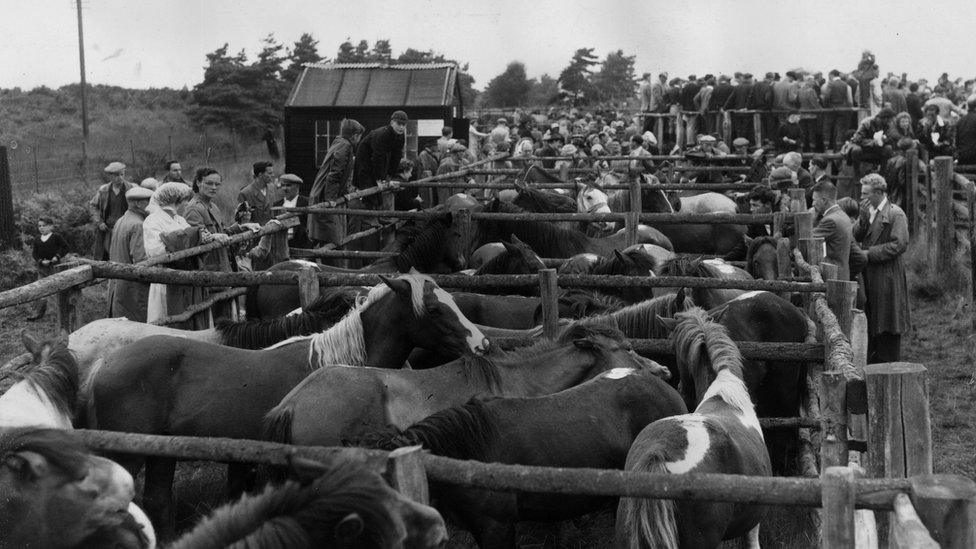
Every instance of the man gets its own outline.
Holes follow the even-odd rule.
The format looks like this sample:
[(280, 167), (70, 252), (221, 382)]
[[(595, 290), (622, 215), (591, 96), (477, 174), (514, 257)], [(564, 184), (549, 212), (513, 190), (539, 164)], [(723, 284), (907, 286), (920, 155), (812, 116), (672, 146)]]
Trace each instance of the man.
[(923, 103), (923, 109), (931, 105), (938, 106), (938, 114), (941, 118), (949, 120), (951, 115), (961, 116), (966, 114), (964, 110), (954, 104), (951, 100), (946, 97), (947, 89), (941, 85), (937, 85), (933, 90), (933, 96)]
[[(129, 264), (134, 264), (146, 259), (143, 238), (143, 223), (147, 214), (146, 210), (154, 192), (141, 186), (129, 189), (125, 194), (128, 209), (116, 223), (113, 229), (109, 259), (114, 262)], [(141, 282), (116, 279), (109, 281), (108, 301), (109, 305), (108, 317), (124, 317), (137, 322), (146, 322), (149, 285)]]
[[(340, 135), (331, 144), (317, 173), (309, 197), (309, 205), (335, 199), (353, 190), (351, 182), (353, 173), (354, 151), (366, 129), (354, 119), (343, 119), (340, 125)], [(311, 214), (307, 218), (308, 237), (318, 246), (330, 243), (337, 244), (346, 235), (345, 216), (329, 214)]]
[(237, 199), (238, 203), (248, 202), (251, 212), (251, 222), (263, 225), (272, 219), (274, 215), (271, 210), (271, 205), (279, 199), (278, 192), (274, 185), (275, 177), (273, 162), (267, 161), (257, 161), (252, 166), (253, 181), (239, 192)]
[[(440, 176), (452, 173), (460, 170), (466, 163), (466, 155), (467, 147), (457, 143), (450, 148), (448, 152), (441, 161), (436, 175)], [(436, 188), (438, 200), (438, 204), (444, 204), (450, 196), (458, 192), (463, 192), (463, 190), (454, 188), (444, 187)], [(453, 181), (465, 181), (462, 177)]]
[(165, 163), (164, 168), (166, 174), (161, 182), (180, 182), (188, 184), (182, 177), (182, 166), (178, 161), (170, 160)]
[[(798, 93), (798, 87), (796, 84), (796, 74), (792, 71), (788, 71), (783, 79), (777, 82), (772, 85), (773, 99), (773, 108), (779, 111), (790, 111), (796, 108)], [(786, 120), (787, 112), (783, 112), (778, 114), (781, 125)]]
[(796, 178), (796, 174), (784, 166), (779, 166), (771, 171), (769, 177), (769, 185), (776, 195), (776, 200), (773, 211), (791, 212), (791, 200), (789, 194), (789, 188), (797, 188)]
[(853, 147), (851, 153), (851, 159), (856, 174), (861, 174), (861, 162), (870, 162), (883, 167), (893, 154), (892, 139), (888, 132), (890, 125), (895, 113), (890, 108), (882, 108), (876, 116), (865, 118), (861, 123), (852, 139)]
[(694, 99), (700, 118), (704, 122), (705, 133), (710, 134), (714, 133), (716, 128), (716, 123), (714, 113), (709, 112), (711, 101), (711, 97), (713, 93), (716, 82), (714, 76), (708, 74), (704, 80), (704, 84), (699, 90)]
[(686, 145), (692, 146), (696, 143), (698, 132), (699, 117), (697, 113), (698, 107), (695, 102), (695, 98), (702, 87), (702, 82), (697, 79), (696, 75), (689, 75), (688, 82), (681, 88), (680, 99), (679, 98), (682, 114), (682, 119), (685, 126), (685, 131), (684, 136)]
[(498, 119), (496, 123), (496, 127), (492, 129), (489, 135), (489, 139), (497, 146), (503, 143), (509, 144), (511, 140), (507, 119), (503, 117)]
[[(774, 96), (773, 92), (774, 76), (773, 72), (766, 72), (763, 80), (757, 81), (753, 87), (753, 108), (757, 110), (766, 111), (771, 111), (774, 107)], [(778, 127), (778, 118), (776, 114), (771, 112), (764, 112), (760, 115), (761, 121), (762, 132), (768, 139), (772, 139), (775, 135)], [(756, 145), (762, 146), (761, 142)]]
[(442, 129), (442, 136), (437, 141), (437, 150), (440, 155), (443, 155), (457, 141), (453, 139), (453, 129), (449, 126), (444, 126)]
[(711, 96), (709, 103), (708, 110), (714, 112), (724, 109), (729, 98), (733, 92), (733, 88), (728, 75), (720, 75)]
[(107, 260), (111, 245), (112, 231), (116, 222), (124, 215), (128, 208), (125, 193), (137, 185), (124, 179), (126, 166), (120, 162), (111, 162), (104, 170), (109, 179), (108, 183), (101, 185), (89, 203), (92, 221), (95, 226), (95, 239), (93, 253), (93, 258), (97, 260)]
[(892, 109), (895, 113), (906, 112), (908, 108), (907, 97), (904, 91), (899, 88), (900, 82), (897, 77), (892, 77), (886, 81), (882, 96), (883, 102)]
[[(389, 124), (371, 131), (362, 138), (357, 147), (354, 168), (354, 184), (357, 189), (364, 189), (377, 186), (385, 187), (397, 174), (400, 160), (404, 157), (405, 137), (408, 118), (404, 111), (398, 110), (391, 115)], [(393, 197), (387, 192), (364, 198), (361, 202), (365, 208), (376, 210), (385, 209), (392, 209)], [(380, 234), (374, 234), (353, 244), (352, 249), (378, 251), (380, 242), (384, 239)], [(375, 228), (381, 225), (380, 218), (358, 218), (362, 229)], [(349, 231), (354, 233), (353, 227), (356, 223), (350, 223)]]
[[(742, 80), (733, 90), (724, 106), (725, 110), (746, 110), (752, 108), (754, 104), (752, 75), (747, 73), (742, 75)], [(743, 137), (753, 141), (753, 123), (751, 114), (741, 114), (733, 113), (731, 117), (732, 119), (732, 131), (734, 137)]]
[(791, 152), (784, 155), (783, 160), (783, 165), (795, 174), (795, 179), (799, 187), (805, 189), (808, 196), (809, 197), (813, 183), (813, 178), (810, 172), (806, 170), (802, 167), (802, 155), (797, 152)]
[(821, 102), (824, 108), (829, 111), (823, 114), (824, 123), (822, 131), (825, 151), (832, 152), (839, 149), (844, 140), (850, 118), (850, 113), (842, 112), (830, 112), (831, 109), (851, 108), (853, 105), (851, 88), (845, 81), (840, 78), (840, 72), (835, 69), (828, 72), (828, 80), (821, 88)]
[(939, 106), (927, 103), (923, 109), (923, 116), (918, 125), (918, 139), (921, 145), (925, 147), (931, 159), (939, 156), (952, 156), (954, 152), (954, 138), (951, 126), (947, 120), (939, 114)]
[(919, 93), (919, 84), (914, 82), (908, 85), (909, 92), (906, 96), (906, 110), (909, 114), (912, 120), (913, 124), (918, 122), (922, 117), (922, 107), (923, 101), (921, 96)]
[(827, 168), (828, 166), (828, 161), (821, 157), (810, 159), (809, 166), (809, 173), (812, 179), (812, 186), (814, 186), (822, 181), (831, 181)]
[(654, 99), (652, 91), (651, 73), (644, 73), (639, 84), (638, 95), (640, 103), (640, 111), (646, 113), (653, 112), (654, 106)]
[(640, 158), (652, 156), (644, 147), (644, 140), (642, 136), (634, 136), (630, 140), (630, 156), (636, 159), (629, 162), (629, 172), (632, 177), (639, 178), (642, 173), (653, 173), (654, 169), (654, 163), (650, 160), (643, 160)]
[[(308, 197), (300, 195), (300, 188), (303, 182), (301, 178), (293, 174), (284, 174), (279, 179), (281, 190), (283, 194), (282, 198), (273, 204), (274, 207), (305, 207), (309, 205), (309, 201)], [(306, 229), (308, 214), (300, 214), (298, 225), (287, 229), (287, 242), (289, 247), (300, 248), (307, 248), (311, 247)]]
[(812, 234), (813, 238), (823, 238), (825, 250), (824, 260), (837, 266), (838, 270), (837, 280), (850, 280), (850, 267), (849, 260), (852, 250), (853, 234), (851, 220), (836, 203), (837, 199), (837, 188), (828, 180), (820, 182), (812, 188), (813, 207), (820, 219)]
[(867, 299), (866, 310), (869, 332), (868, 363), (900, 361), (901, 335), (910, 328), (910, 317), (906, 271), (902, 255), (908, 247), (909, 235), (906, 215), (898, 206), (891, 203), (887, 197), (887, 184), (884, 178), (878, 174), (869, 174), (860, 180), (862, 200), (859, 219), (854, 232), (855, 239), (860, 240), (867, 255), (867, 264), (864, 270), (864, 283)]
[(968, 113), (959, 119), (956, 125), (956, 143), (958, 159), (958, 163), (962, 165), (971, 165), (976, 164), (976, 95), (972, 95), (967, 99)]
[[(541, 157), (555, 157), (559, 155), (559, 151), (564, 144), (564, 139), (561, 133), (555, 132), (550, 132), (546, 140), (544, 147), (539, 151), (538, 155)], [(555, 166), (555, 160), (543, 160), (542, 163), (543, 168), (548, 169), (553, 169)]]
[[(755, 214), (767, 214), (772, 213), (777, 198), (775, 193), (767, 187), (762, 185), (757, 185), (748, 194), (750, 213)], [(772, 224), (755, 223), (748, 225), (747, 236), (753, 238), (772, 235)]]

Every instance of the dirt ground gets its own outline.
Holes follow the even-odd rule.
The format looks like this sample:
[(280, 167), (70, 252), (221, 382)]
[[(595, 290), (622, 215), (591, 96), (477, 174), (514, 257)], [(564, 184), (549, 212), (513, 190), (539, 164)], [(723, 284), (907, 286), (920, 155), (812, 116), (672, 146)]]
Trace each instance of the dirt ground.
[[(912, 312), (914, 331), (903, 340), (903, 360), (923, 364), (929, 369), (929, 388), (934, 450), (934, 469), (936, 473), (955, 473), (976, 479), (976, 406), (973, 399), (976, 368), (976, 335), (971, 322), (971, 308), (965, 298), (952, 297), (934, 301), (913, 299)], [(521, 547), (541, 547), (559, 540), (558, 546), (574, 548), (611, 546), (613, 511), (605, 511), (560, 526), (520, 524), (518, 537)], [(182, 527), (191, 526), (195, 514), (204, 513), (220, 503), (218, 495), (222, 486), (223, 466), (193, 462), (180, 465), (177, 487)], [(777, 509), (768, 516), (761, 529), (763, 545), (769, 547), (814, 547), (818, 542), (810, 535), (809, 516), (797, 509)], [(49, 335), (55, 334), (54, 303), (52, 298), (46, 318), (35, 323), (25, 319), (33, 309), (26, 305), (0, 310), (0, 365), (24, 351), (18, 334), (24, 329)], [(82, 290), (81, 322), (86, 322), (102, 317), (104, 312), (105, 282)], [(451, 548), (474, 547), (473, 540), (465, 532), (452, 529)]]

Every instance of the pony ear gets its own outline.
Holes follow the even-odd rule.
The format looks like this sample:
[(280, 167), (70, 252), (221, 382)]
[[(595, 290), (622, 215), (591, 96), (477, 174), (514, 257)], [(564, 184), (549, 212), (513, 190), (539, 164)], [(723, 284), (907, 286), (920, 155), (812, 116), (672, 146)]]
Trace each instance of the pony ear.
[(43, 351), (43, 343), (40, 338), (24, 329), (21, 332), (22, 341), (27, 351), (36, 357)]
[(32, 482), (45, 475), (48, 470), (47, 460), (39, 454), (29, 451), (23, 451), (9, 454), (3, 458), (2, 467), (9, 469), (14, 473), (16, 477), (23, 481)]
[(501, 241), (502, 245), (503, 245), (507, 252), (512, 253), (514, 254), (519, 252), (518, 247), (511, 243), (505, 241)]
[(510, 242), (515, 245), (524, 245), (523, 241), (522, 241), (518, 238), (516, 234), (515, 235), (514, 233), (510, 235)]
[(516, 191), (520, 193), (524, 192), (528, 189), (528, 185), (523, 181), (516, 179), (514, 183), (514, 187)]
[(378, 275), (383, 283), (387, 285), (391, 289), (398, 294), (410, 296), (411, 292), (410, 284), (404, 280), (396, 278), (389, 278), (382, 275)]
[(674, 301), (674, 306), (680, 307), (684, 305), (684, 302), (687, 295), (686, 293), (686, 289), (682, 287), (677, 290), (676, 297)]
[(574, 180), (577, 192), (585, 190), (586, 186), (588, 185), (584, 183), (581, 178), (577, 178)]
[(627, 263), (627, 259), (625, 257), (619, 250), (615, 248), (613, 251), (616, 258), (620, 261), (624, 263)]
[(336, 526), (334, 532), (334, 538), (343, 545), (351, 544), (364, 532), (364, 524), (362, 519), (358, 513), (351, 513), (343, 518)]

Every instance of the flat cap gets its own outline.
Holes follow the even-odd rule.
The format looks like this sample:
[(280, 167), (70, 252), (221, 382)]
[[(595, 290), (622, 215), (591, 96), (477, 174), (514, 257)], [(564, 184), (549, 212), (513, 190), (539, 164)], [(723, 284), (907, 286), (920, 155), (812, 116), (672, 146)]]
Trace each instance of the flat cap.
[(284, 174), (279, 177), (279, 180), (282, 184), (287, 183), (302, 184), (303, 180), (299, 176), (292, 174)]
[(507, 122), (508, 122), (506, 118), (502, 117), (503, 118), (498, 118), (496, 122), (500, 124), (507, 124)]
[(396, 110), (391, 116), (391, 121), (395, 121), (399, 122), (404, 123), (408, 121), (408, 117), (405, 112), (401, 110)]
[(148, 189), (152, 191), (156, 189), (161, 183), (156, 179), (151, 177), (146, 177), (140, 184), (141, 187)]
[(732, 145), (735, 147), (747, 146), (751, 143), (750, 142), (747, 138), (742, 137), (738, 137), (733, 140)]
[(701, 143), (714, 143), (717, 141), (715, 137), (710, 135), (704, 134), (700, 135), (699, 134), (698, 141)]
[(772, 170), (769, 177), (771, 182), (787, 180), (791, 180), (793, 176), (793, 172), (788, 168), (784, 166), (780, 166)]
[(112, 162), (105, 167), (104, 170), (105, 173), (114, 174), (121, 173), (126, 167), (126, 165), (120, 162), (116, 161), (117, 162)]
[(139, 186), (137, 187), (133, 187), (126, 191), (125, 196), (126, 200), (138, 200), (142, 199), (149, 200), (153, 195), (153, 190), (143, 187)]

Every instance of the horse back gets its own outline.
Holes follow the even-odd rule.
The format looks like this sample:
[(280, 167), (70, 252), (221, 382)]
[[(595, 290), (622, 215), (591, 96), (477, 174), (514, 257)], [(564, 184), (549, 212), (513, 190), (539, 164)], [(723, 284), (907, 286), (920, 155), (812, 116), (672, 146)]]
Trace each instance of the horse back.
[(807, 338), (808, 324), (806, 314), (788, 301), (771, 292), (759, 292), (747, 298), (728, 302), (725, 311), (716, 319), (728, 329), (730, 337), (734, 340), (747, 341), (788, 342), (802, 342)]

